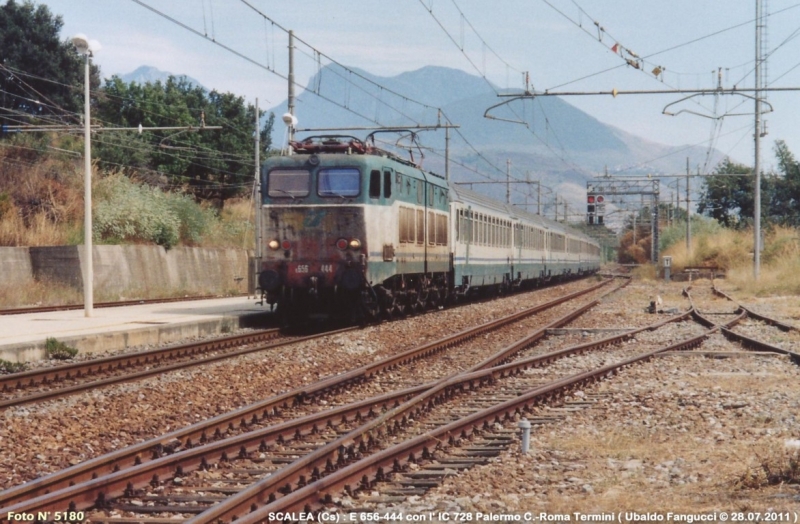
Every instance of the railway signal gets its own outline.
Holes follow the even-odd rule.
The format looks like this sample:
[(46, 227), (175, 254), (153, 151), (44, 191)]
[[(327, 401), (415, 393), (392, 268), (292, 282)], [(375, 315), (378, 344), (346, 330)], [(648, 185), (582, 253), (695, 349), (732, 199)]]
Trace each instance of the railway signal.
[(605, 200), (603, 195), (599, 195), (591, 192), (587, 194), (587, 224), (592, 225), (597, 224), (602, 225), (604, 221), (605, 206), (604, 202)]

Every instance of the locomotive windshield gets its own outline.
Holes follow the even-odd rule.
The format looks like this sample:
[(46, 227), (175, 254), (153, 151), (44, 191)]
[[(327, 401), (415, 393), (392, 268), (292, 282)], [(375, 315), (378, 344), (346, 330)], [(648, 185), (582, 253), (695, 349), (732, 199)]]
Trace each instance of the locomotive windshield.
[(310, 172), (303, 170), (281, 170), (277, 169), (269, 172), (268, 185), (268, 195), (271, 197), (304, 197), (308, 196), (309, 192)]
[(354, 197), (359, 195), (360, 191), (360, 173), (358, 169), (352, 168), (329, 168), (327, 169), (320, 169), (318, 176), (318, 195), (323, 196)]

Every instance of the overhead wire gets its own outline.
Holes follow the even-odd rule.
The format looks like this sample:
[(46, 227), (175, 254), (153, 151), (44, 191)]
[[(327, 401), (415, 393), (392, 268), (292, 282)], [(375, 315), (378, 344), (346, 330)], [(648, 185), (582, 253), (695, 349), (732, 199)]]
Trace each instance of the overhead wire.
[[(419, 0), (423, 7), (430, 15), (441, 29), (447, 36), (450, 40), (461, 52), (473, 68), (494, 92), (499, 95), (499, 92), (493, 84), (489, 81), (484, 72), (482, 72), (471, 58), (458, 44), (453, 36), (439, 19), (433, 12), (432, 7), (426, 6), (423, 0)], [(526, 122), (525, 127), (532, 135), (554, 153), (554, 155), (568, 166), (580, 172), (585, 170), (578, 165), (568, 161), (562, 156), (555, 152), (549, 144), (535, 133)], [(510, 106), (508, 107), (516, 117), (522, 119), (517, 112)], [(464, 19), (466, 18), (461, 11), (459, 11)], [(462, 133), (458, 132), (459, 136), (463, 137)], [(495, 168), (501, 171), (500, 168)]]

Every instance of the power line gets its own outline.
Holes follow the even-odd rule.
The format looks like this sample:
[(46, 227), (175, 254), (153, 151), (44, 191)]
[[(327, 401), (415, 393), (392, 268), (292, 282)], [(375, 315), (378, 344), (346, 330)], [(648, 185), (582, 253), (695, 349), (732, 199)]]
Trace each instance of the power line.
[[(422, 0), (419, 0), (420, 3), (450, 40), (460, 51), (474, 69), (493, 91), (499, 96), (499, 92), (486, 76), (457, 42), (453, 36), (439, 19), (433, 12), (432, 7), (426, 6)], [(564, 157), (560, 155), (544, 140), (535, 133), (526, 122), (525, 125), (526, 129), (549, 150), (566, 165), (580, 172), (585, 170), (573, 162), (567, 161)], [(522, 119), (513, 108), (509, 107), (509, 110), (518, 118)], [(465, 20), (467, 19), (460, 10), (458, 11)], [(495, 167), (498, 171), (503, 172), (500, 168)], [(463, 137), (459, 131), (459, 135)]]

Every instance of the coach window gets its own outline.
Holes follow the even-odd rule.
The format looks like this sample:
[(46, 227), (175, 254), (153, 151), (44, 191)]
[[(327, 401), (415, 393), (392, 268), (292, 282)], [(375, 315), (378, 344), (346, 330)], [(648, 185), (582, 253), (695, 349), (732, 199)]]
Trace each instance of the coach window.
[(433, 185), (429, 184), (427, 184), (428, 188), (428, 206), (432, 207), (434, 203), (434, 199), (435, 193), (438, 190)]
[(392, 195), (392, 180), (391, 171), (385, 169), (384, 174), (384, 198), (389, 199)]
[(428, 245), (434, 245), (436, 241), (436, 219), (434, 213), (429, 211), (428, 214), (427, 230), (428, 232)]
[(424, 226), (424, 212), (420, 209), (416, 209), (416, 244), (424, 244), (424, 235), (425, 231)]
[(377, 170), (373, 170), (370, 175), (369, 194), (370, 198), (379, 198), (381, 191), (380, 182), (381, 184), (380, 176), (380, 172)]
[(325, 197), (354, 197), (360, 195), (360, 174), (358, 169), (354, 168), (328, 168), (319, 170), (318, 175), (318, 195)]
[(309, 195), (310, 176), (310, 172), (305, 170), (286, 170), (276, 169), (269, 172), (268, 177), (268, 193), (269, 197), (278, 198), (282, 197), (289, 198), (305, 197)]
[(417, 203), (419, 204), (423, 204), (424, 200), (424, 183), (421, 181), (416, 181), (417, 197)]

